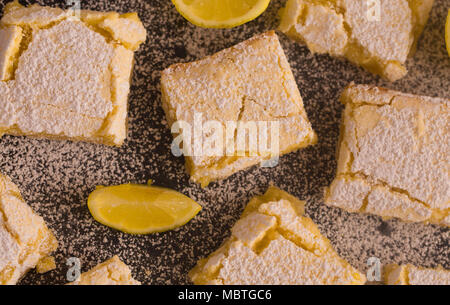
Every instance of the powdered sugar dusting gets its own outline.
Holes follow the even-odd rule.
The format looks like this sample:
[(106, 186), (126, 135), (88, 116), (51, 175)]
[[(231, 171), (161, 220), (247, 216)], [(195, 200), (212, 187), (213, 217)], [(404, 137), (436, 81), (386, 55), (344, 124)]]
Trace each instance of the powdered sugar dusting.
[[(20, 58), (15, 81), (7, 85), (11, 86), (10, 90), (16, 94), (9, 98), (19, 104), (46, 104), (95, 118), (104, 118), (112, 109), (110, 97), (105, 95), (104, 91), (110, 88), (103, 88), (109, 85), (103, 77), (107, 76), (107, 71), (113, 55), (113, 46), (107, 43), (104, 37), (90, 29), (79, 21), (65, 20), (52, 28), (37, 31), (37, 32), (28, 48)], [(29, 129), (34, 125), (39, 125), (39, 118), (31, 118), (25, 123), (30, 124)], [(50, 85), (42, 87), (42, 83)]]
[[(450, 140), (448, 130), (450, 100), (425, 98), (379, 88), (377, 89), (352, 84), (344, 91), (342, 101), (347, 104), (344, 119), (345, 130), (343, 130), (340, 153), (344, 155), (347, 150), (351, 153), (351, 158), (345, 166), (341, 165), (339, 170), (337, 179), (332, 185), (327, 195), (327, 203), (344, 208), (350, 211), (363, 211), (387, 217), (396, 217), (409, 221), (426, 221), (444, 225), (450, 206), (450, 183), (448, 179), (449, 165)], [(379, 104), (379, 97), (372, 98), (376, 92), (389, 97), (389, 101)], [(354, 184), (351, 180), (363, 185), (365, 189), (356, 196)], [(355, 201), (356, 208), (348, 206), (348, 202)], [(365, 199), (368, 204), (362, 206)]]
[[(216, 250), (227, 237), (251, 197), (265, 192), (270, 182), (306, 201), (307, 214), (318, 224), (322, 234), (329, 238), (339, 255), (362, 272), (366, 271), (368, 257), (376, 256), (385, 264), (394, 262), (400, 264), (412, 263), (417, 266), (450, 268), (449, 253), (450, 229), (431, 225), (405, 223), (395, 220), (383, 221), (380, 217), (349, 213), (323, 204), (323, 187), (328, 186), (334, 177), (336, 166), (335, 152), (339, 136), (339, 126), (343, 107), (338, 99), (343, 89), (350, 81), (387, 86), (403, 92), (448, 98), (450, 64), (442, 35), (447, 13), (446, 0), (437, 0), (413, 61), (407, 62), (409, 74), (394, 84), (384, 82), (371, 74), (346, 62), (323, 55), (313, 55), (304, 47), (291, 41), (281, 34), (280, 39), (302, 96), (308, 117), (319, 137), (319, 144), (282, 157), (278, 166), (274, 169), (253, 167), (205, 189), (189, 182), (189, 176), (185, 173), (184, 158), (174, 158), (170, 152), (171, 135), (162, 109), (159, 84), (160, 72), (172, 64), (200, 59), (278, 26), (277, 12), (286, 2), (282, 0), (272, 0), (268, 10), (256, 20), (236, 29), (218, 30), (202, 29), (189, 24), (175, 10), (169, 0), (144, 1), (140, 0), (82, 0), (82, 9), (113, 10), (124, 12), (137, 11), (148, 31), (148, 40), (137, 53), (130, 98), (128, 139), (122, 148), (113, 148), (100, 145), (42, 140), (5, 136), (0, 141), (0, 167), (2, 172), (9, 175), (19, 187), (25, 199), (43, 218), (59, 239), (60, 245), (56, 253), (57, 270), (41, 275), (30, 271), (21, 284), (66, 284), (66, 259), (73, 256), (81, 258), (83, 272), (88, 270), (116, 254), (131, 268), (133, 277), (145, 284), (189, 284), (187, 273), (199, 259)], [(156, 185), (170, 187), (190, 196), (203, 206), (202, 212), (185, 226), (174, 231), (147, 236), (130, 236), (102, 226), (93, 220), (85, 204), (88, 195), (96, 185), (112, 185), (130, 182), (145, 183), (152, 178)], [(66, 1), (41, 0), (40, 4), (64, 6)]]
[(0, 285), (14, 285), (30, 268), (34, 268), (40, 260), (47, 256), (56, 249), (57, 245), (56, 239), (48, 229), (42, 218), (35, 214), (32, 210), (23, 200), (17, 187), (11, 181), (9, 177), (3, 176), (0, 172), (0, 278)]
[(418, 268), (414, 266), (408, 266), (408, 276), (410, 285), (450, 285), (450, 271), (441, 269), (439, 270), (426, 269)]
[(306, 43), (310, 50), (317, 53), (326, 53), (345, 58), (364, 67), (373, 73), (379, 74), (389, 80), (394, 81), (403, 77), (407, 72), (404, 64), (408, 56), (415, 52), (417, 40), (423, 29), (434, 0), (419, 1), (409, 0), (383, 0), (373, 1), (333, 0), (320, 1), (302, 0), (289, 0), (283, 13), (281, 30), (294, 39)]
[(362, 1), (344, 0), (344, 6), (346, 19), (352, 30), (352, 37), (374, 56), (385, 61), (397, 61), (404, 63), (406, 60), (413, 42), (414, 38), (412, 34), (413, 29), (412, 18), (413, 11), (411, 11), (407, 0), (379, 0), (379, 20), (369, 20), (367, 2)]
[[(196, 62), (173, 65), (162, 72), (161, 84), (163, 92), (163, 106), (170, 122), (182, 121), (194, 125), (196, 115), (201, 114), (204, 121), (216, 121), (224, 126), (230, 122), (278, 122), (280, 126), (280, 136), (283, 140), (278, 147), (279, 154), (283, 154), (301, 146), (306, 146), (314, 142), (315, 136), (304, 112), (303, 103), (288, 63), (276, 34), (272, 31), (253, 37), (239, 44)], [(226, 153), (226, 146), (215, 159), (198, 153), (188, 158), (188, 162), (193, 163), (191, 174), (193, 180), (204, 183), (203, 179), (218, 180), (262, 161), (267, 158), (262, 151), (255, 157), (237, 157)], [(204, 143), (209, 136), (205, 133), (197, 133), (194, 128), (193, 141)], [(231, 139), (233, 144), (238, 142), (239, 132)], [(227, 156), (227, 160), (223, 161), (222, 156)], [(184, 143), (190, 140), (183, 138)], [(248, 144), (245, 149), (250, 150)], [(221, 162), (227, 165), (222, 166)]]

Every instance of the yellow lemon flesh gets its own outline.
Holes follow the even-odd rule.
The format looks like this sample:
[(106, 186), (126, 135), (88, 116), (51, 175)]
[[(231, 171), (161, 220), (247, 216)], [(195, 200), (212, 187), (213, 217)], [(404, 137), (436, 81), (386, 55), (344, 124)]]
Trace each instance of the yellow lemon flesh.
[(241, 25), (256, 18), (266, 10), (269, 4), (270, 0), (172, 0), (179, 13), (189, 21), (197, 26), (209, 28), (229, 28)]
[(445, 37), (447, 50), (450, 57), (450, 9), (449, 9), (447, 18), (446, 23)]
[(126, 184), (124, 185), (105, 187), (100, 187), (90, 194), (88, 201), (88, 207), (94, 219), (103, 224), (126, 233), (135, 234), (147, 234), (167, 231), (181, 226), (185, 224), (189, 221), (201, 210), (201, 206), (188, 197), (176, 191), (160, 187), (143, 185)]

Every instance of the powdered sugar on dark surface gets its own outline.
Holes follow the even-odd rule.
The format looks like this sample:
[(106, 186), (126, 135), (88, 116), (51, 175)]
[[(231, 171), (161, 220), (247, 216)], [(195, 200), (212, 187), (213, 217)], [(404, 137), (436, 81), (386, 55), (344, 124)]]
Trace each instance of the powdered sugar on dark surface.
[[(324, 55), (313, 55), (304, 47), (278, 34), (294, 73), (310, 120), (320, 140), (317, 145), (282, 157), (278, 166), (274, 169), (254, 167), (204, 189), (190, 182), (184, 166), (184, 159), (171, 156), (170, 147), (172, 139), (161, 105), (159, 82), (161, 71), (173, 63), (193, 61), (233, 45), (264, 31), (277, 28), (278, 22), (277, 12), (286, 1), (272, 1), (267, 11), (257, 19), (243, 26), (225, 30), (203, 29), (191, 25), (178, 14), (169, 0), (132, 1), (81, 0), (81, 9), (112, 10), (122, 12), (137, 11), (148, 31), (147, 41), (136, 54), (136, 62), (129, 103), (129, 128), (128, 139), (123, 147), (115, 148), (99, 145), (61, 141), (36, 140), (23, 137), (4, 136), (0, 141), (0, 171), (10, 176), (21, 190), (24, 198), (38, 214), (42, 215), (59, 240), (60, 245), (56, 253), (57, 269), (41, 275), (31, 271), (22, 279), (21, 284), (66, 284), (66, 260), (71, 257), (81, 258), (83, 272), (116, 254), (131, 267), (134, 277), (145, 284), (188, 284), (187, 273), (199, 259), (211, 253), (229, 236), (231, 228), (252, 196), (263, 193), (269, 185), (273, 184), (307, 201), (307, 213), (319, 226), (322, 233), (330, 239), (337, 252), (362, 272), (367, 269), (366, 260), (372, 256), (379, 257), (382, 263), (409, 263), (426, 267), (442, 266), (450, 270), (450, 229), (431, 225), (408, 224), (395, 220), (385, 221), (375, 216), (352, 214), (323, 205), (323, 188), (331, 183), (336, 169), (335, 151), (338, 140), (340, 118), (343, 107), (337, 100), (343, 88), (350, 82), (380, 85), (409, 93), (450, 98), (450, 60), (445, 49), (444, 26), (448, 8), (445, 0), (436, 1), (415, 56), (408, 64), (409, 74), (403, 79), (394, 83), (388, 83), (345, 61)], [(145, 236), (134, 236), (115, 231), (96, 222), (89, 213), (86, 203), (88, 195), (98, 185), (113, 185), (131, 182), (146, 183), (151, 178), (156, 185), (173, 188), (191, 197), (204, 207), (199, 215), (186, 225), (173, 231)], [(36, 1), (40, 4), (65, 7), (66, 1)], [(7, 0), (0, 3), (2, 9)], [(24, 4), (35, 1), (20, 1)]]

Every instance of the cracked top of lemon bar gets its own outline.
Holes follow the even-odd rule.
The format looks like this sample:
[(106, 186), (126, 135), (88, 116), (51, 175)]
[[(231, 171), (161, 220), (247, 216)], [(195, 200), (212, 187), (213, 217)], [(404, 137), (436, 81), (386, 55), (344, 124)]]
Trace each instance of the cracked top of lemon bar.
[(79, 279), (73, 283), (69, 283), (69, 285), (140, 285), (140, 282), (133, 279), (130, 268), (123, 262), (122, 262), (118, 256), (115, 256), (110, 259), (100, 264), (88, 271), (80, 275)]
[(366, 1), (344, 0), (289, 0), (282, 13), (282, 20), (279, 28), (290, 37), (306, 44), (313, 53), (327, 53), (333, 56), (345, 57), (352, 62), (365, 68), (372, 73), (378, 74), (391, 81), (397, 80), (406, 75), (407, 71), (405, 65), (406, 59), (414, 54), (419, 36), (422, 32), (433, 4), (434, 0), (388, 0)]
[[(37, 216), (33, 211), (24, 201), (17, 186), (13, 183), (9, 177), (0, 174), (0, 285), (11, 284), (16, 284), (28, 270), (40, 266), (41, 262), (45, 262), (49, 255), (56, 250), (58, 243), (56, 239), (45, 223), (42, 217)], [(44, 272), (49, 270), (44, 266), (38, 270)]]
[(0, 110), (0, 135), (6, 134), (85, 141), (118, 146), (122, 145), (126, 137), (127, 102), (130, 84), (134, 52), (146, 38), (146, 31), (136, 13), (120, 14), (113, 12), (75, 11), (40, 6), (36, 4), (28, 7), (21, 6), (18, 2), (12, 2), (6, 5), (3, 17), (0, 22), (0, 98), (3, 106)]
[(403, 265), (391, 264), (384, 267), (383, 273), (384, 279), (385, 284), (390, 285), (450, 285), (450, 270), (446, 270), (441, 267), (435, 268), (434, 269), (417, 267), (411, 264)]
[[(194, 125), (196, 115), (201, 114), (201, 122), (214, 121), (225, 129), (228, 122), (244, 123), (253, 122), (268, 122), (268, 142), (272, 143), (279, 142), (278, 154), (281, 155), (314, 143), (318, 141), (305, 112), (302, 99), (290, 67), (276, 34), (272, 31), (254, 37), (235, 46), (195, 62), (182, 64), (176, 64), (163, 71), (161, 80), (163, 100), (163, 107), (170, 125), (182, 121)], [(232, 143), (236, 148), (238, 141), (244, 140), (246, 144), (245, 151), (228, 152), (225, 145), (217, 155), (195, 154), (186, 157), (186, 164), (192, 180), (206, 185), (213, 181), (225, 178), (240, 170), (259, 163), (268, 158), (264, 151), (252, 151), (249, 144), (251, 136), (235, 133), (231, 137), (219, 136), (226, 143)], [(192, 142), (208, 143), (209, 132), (195, 133), (195, 129), (192, 133)], [(279, 126), (279, 137), (271, 139), (270, 122), (277, 122)], [(257, 137), (263, 133), (259, 128)], [(185, 143), (190, 141), (184, 138)]]
[(271, 187), (264, 195), (253, 198), (245, 209), (241, 218), (232, 229), (232, 236), (223, 246), (206, 258), (199, 261), (197, 265), (190, 273), (190, 277), (195, 284), (222, 284), (229, 285), (238, 284), (242, 285), (267, 284), (272, 285), (279, 284), (364, 284), (366, 280), (365, 276), (350, 265), (335, 252), (329, 240), (321, 234), (316, 224), (309, 218), (304, 215), (304, 202), (275, 187)]
[(424, 222), (450, 226), (450, 187), (449, 174), (450, 136), (448, 132), (450, 119), (450, 100), (412, 95), (372, 86), (350, 84), (343, 93), (341, 99), (346, 106), (342, 122), (337, 175), (330, 188), (326, 190), (325, 199), (327, 204), (340, 207), (351, 212), (365, 212), (389, 218), (396, 217), (408, 222)]

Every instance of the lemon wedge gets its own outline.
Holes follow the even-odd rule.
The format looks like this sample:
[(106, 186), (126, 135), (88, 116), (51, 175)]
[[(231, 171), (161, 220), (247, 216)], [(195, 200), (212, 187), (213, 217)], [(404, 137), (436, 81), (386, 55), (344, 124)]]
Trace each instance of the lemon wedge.
[(198, 26), (208, 28), (229, 28), (241, 25), (256, 18), (266, 10), (269, 4), (270, 0), (172, 0), (178, 12), (185, 18), (192, 23)]
[(102, 224), (126, 233), (135, 234), (147, 234), (168, 231), (183, 225), (190, 221), (201, 210), (201, 206), (188, 197), (176, 191), (160, 187), (148, 185), (125, 184), (123, 185), (104, 187), (99, 187), (89, 195), (88, 202), (88, 208), (94, 219)]
[(450, 56), (450, 9), (449, 9), (447, 18), (446, 23), (445, 35), (446, 45), (449, 56)]

